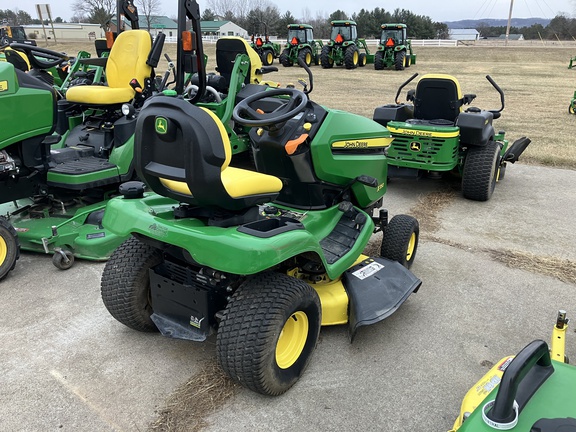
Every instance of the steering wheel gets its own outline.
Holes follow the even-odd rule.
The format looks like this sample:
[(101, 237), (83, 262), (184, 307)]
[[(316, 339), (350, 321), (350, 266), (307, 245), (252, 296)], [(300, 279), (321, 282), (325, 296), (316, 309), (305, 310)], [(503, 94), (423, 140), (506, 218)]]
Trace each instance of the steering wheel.
[(37, 69), (48, 69), (59, 65), (64, 61), (68, 61), (70, 58), (66, 54), (35, 46), (18, 43), (11, 43), (9, 47), (15, 50), (22, 51), (26, 54), (31, 65)]
[[(278, 89), (268, 90), (256, 93), (243, 100), (235, 106), (232, 114), (232, 118), (235, 122), (248, 127), (265, 127), (285, 122), (304, 110), (308, 101), (307, 95), (300, 90), (291, 88)], [(264, 113), (250, 106), (256, 102), (273, 96), (290, 96), (290, 99), (284, 104), (270, 113)]]

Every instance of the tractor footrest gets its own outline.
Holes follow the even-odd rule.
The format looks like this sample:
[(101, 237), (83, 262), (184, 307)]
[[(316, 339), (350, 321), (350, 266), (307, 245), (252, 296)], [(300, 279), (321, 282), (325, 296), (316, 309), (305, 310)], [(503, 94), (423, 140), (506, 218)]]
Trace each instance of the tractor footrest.
[(354, 245), (366, 222), (359, 223), (355, 219), (359, 212), (355, 210), (350, 214), (344, 213), (340, 220), (329, 235), (319, 242), (324, 252), (325, 258), (328, 264), (333, 264), (349, 252)]
[(70, 160), (59, 164), (55, 167), (49, 170), (50, 173), (65, 174), (88, 174), (117, 167), (113, 164), (111, 164), (108, 160), (95, 157), (91, 157), (85, 157), (75, 160)]

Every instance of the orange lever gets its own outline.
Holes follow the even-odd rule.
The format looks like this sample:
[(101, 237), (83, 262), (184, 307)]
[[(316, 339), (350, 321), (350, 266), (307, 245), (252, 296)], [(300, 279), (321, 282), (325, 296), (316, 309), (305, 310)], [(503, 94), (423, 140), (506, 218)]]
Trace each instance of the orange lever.
[(285, 149), (288, 155), (291, 155), (295, 153), (299, 145), (305, 142), (309, 135), (307, 134), (301, 134), (298, 138), (291, 140), (288, 141), (285, 146)]

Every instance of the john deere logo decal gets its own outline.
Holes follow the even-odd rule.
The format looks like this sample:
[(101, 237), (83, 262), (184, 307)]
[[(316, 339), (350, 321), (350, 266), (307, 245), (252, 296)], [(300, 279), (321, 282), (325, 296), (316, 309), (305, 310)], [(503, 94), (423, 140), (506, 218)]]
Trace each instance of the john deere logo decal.
[(421, 149), (421, 144), (418, 142), (414, 141), (410, 143), (410, 150), (414, 151), (415, 152), (419, 152)]
[(2, 80), (4, 81), (0, 81), (0, 92), (3, 92), (8, 90), (8, 81), (6, 80)]
[(168, 131), (168, 122), (166, 118), (161, 117), (157, 117), (155, 120), (155, 129), (158, 134), (166, 134)]

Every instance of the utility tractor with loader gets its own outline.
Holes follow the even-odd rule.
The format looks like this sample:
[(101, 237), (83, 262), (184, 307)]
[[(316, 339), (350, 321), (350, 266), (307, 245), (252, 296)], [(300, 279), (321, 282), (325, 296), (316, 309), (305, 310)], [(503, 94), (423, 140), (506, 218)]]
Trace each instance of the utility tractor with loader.
[(268, 35), (268, 29), (266, 23), (262, 23), (265, 28), (264, 38), (259, 34), (252, 34), (250, 46), (256, 51), (261, 60), (263, 65), (267, 66), (272, 65), (274, 59), (279, 57), (281, 48), (280, 44), (275, 42), (271, 42)]
[(323, 45), (321, 40), (315, 40), (313, 34), (313, 27), (307, 24), (289, 24), (287, 42), (280, 56), (280, 62), (283, 66), (288, 67), (299, 63), (300, 58), (309, 67), (312, 63), (319, 65), (320, 53)]
[[(162, 95), (147, 99), (137, 118), (134, 166), (140, 180), (121, 185), (122, 196), (108, 201), (102, 225), (119, 237), (129, 237), (116, 251), (103, 269), (101, 287), (103, 303), (113, 317), (125, 326), (140, 331), (158, 331), (167, 336), (202, 342), (215, 332), (218, 361), (225, 373), (243, 386), (266, 395), (280, 395), (289, 389), (303, 374), (313, 354), (322, 325), (348, 325), (350, 339), (361, 326), (374, 324), (393, 314), (422, 283), (408, 269), (415, 260), (420, 230), (416, 218), (401, 214), (390, 218), (381, 205), (386, 189), (387, 170), (386, 149), (392, 138), (386, 127), (364, 117), (323, 107), (308, 98), (314, 86), (311, 70), (301, 61), (310, 78), (303, 90), (246, 84), (237, 98), (231, 122), (248, 128), (253, 167), (238, 166), (225, 125), (213, 112), (196, 101)], [(369, 257), (362, 254), (374, 232), (383, 232), (378, 256)], [(179, 19), (200, 16), (196, 2), (187, 0), (179, 5)], [(198, 94), (203, 94), (207, 80), (199, 63), (192, 62), (198, 75)], [(202, 43), (198, 31), (195, 46), (201, 49)]]
[(458, 80), (453, 76), (441, 74), (426, 74), (418, 81), (417, 88), (408, 92), (407, 100), (413, 104), (400, 103), (399, 98), (402, 89), (419, 75), (415, 74), (400, 86), (396, 95), (396, 103), (378, 107), (374, 113), (374, 120), (387, 127), (394, 139), (388, 150), (389, 177), (410, 177), (414, 178), (431, 173), (440, 174), (454, 173), (462, 177), (462, 193), (465, 198), (478, 201), (487, 201), (492, 195), (497, 182), (503, 179), (508, 163), (514, 164), (530, 143), (530, 139), (523, 137), (517, 140), (510, 147), (504, 131), (497, 131), (493, 125), (493, 120), (498, 119), (504, 107), (504, 92), (489, 75), (485, 76), (500, 95), (501, 108), (494, 110), (484, 110), (476, 107), (462, 108), (475, 100), (476, 94), (462, 94)]
[[(332, 68), (335, 64), (338, 66), (344, 65), (346, 69), (353, 69), (359, 66), (361, 67), (374, 62), (374, 55), (370, 53), (365, 40), (358, 37), (356, 22), (349, 20), (335, 20), (331, 22), (331, 32), (330, 41), (322, 47), (320, 58), (320, 62), (323, 68)], [(360, 53), (360, 48), (364, 51)]]
[(416, 56), (413, 52), (411, 42), (407, 37), (407, 28), (405, 24), (381, 24), (382, 31), (377, 50), (374, 55), (374, 69), (379, 70), (393, 67), (397, 70), (402, 70), (416, 63)]

